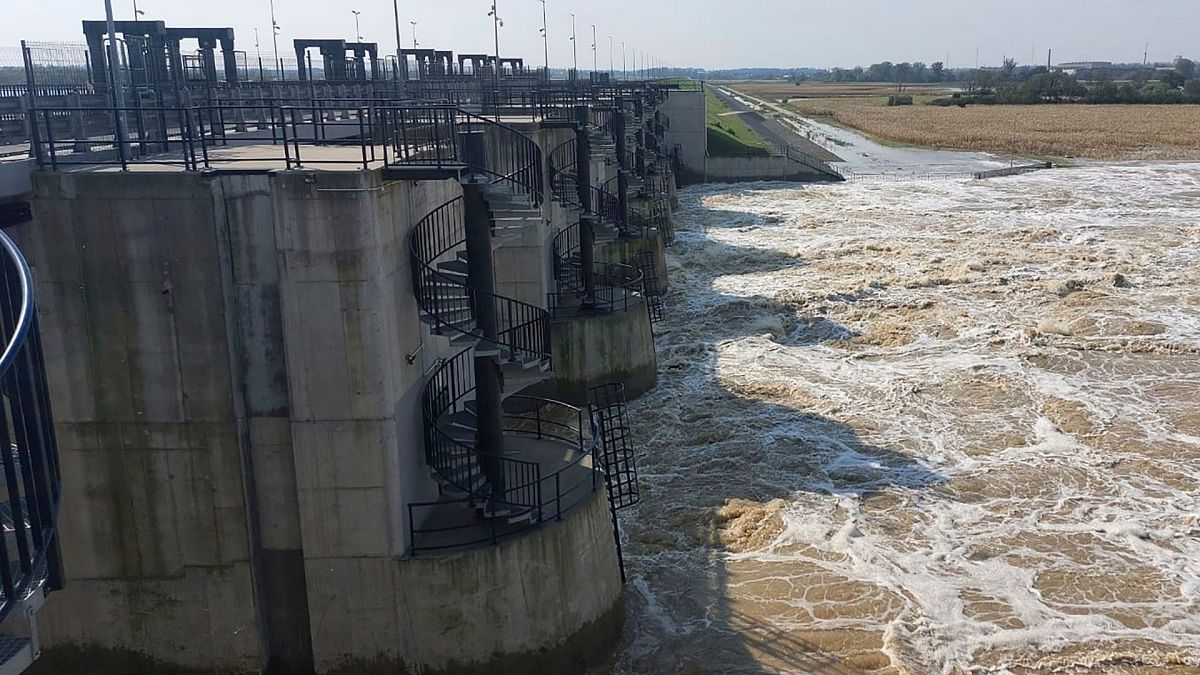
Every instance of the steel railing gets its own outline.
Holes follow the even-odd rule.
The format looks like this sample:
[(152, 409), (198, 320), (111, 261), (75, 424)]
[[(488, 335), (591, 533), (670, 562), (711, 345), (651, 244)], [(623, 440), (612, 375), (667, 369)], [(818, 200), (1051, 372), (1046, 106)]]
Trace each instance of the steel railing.
[(0, 566), (0, 620), (4, 619), (17, 605), (39, 590), (48, 592), (62, 588), (62, 570), (56, 526), (61, 496), (61, 476), (38, 322), (35, 297), (29, 268), (19, 250), (7, 235), (0, 230), (0, 287), (0, 315), (5, 341), (4, 353), (0, 358), (0, 388), (4, 412), (0, 425), (0, 469), (3, 473), (3, 484), (0, 488), (0, 519), (4, 527), (0, 540), (0, 558), (8, 562)]
[[(574, 224), (561, 230), (553, 239), (554, 272), (556, 291), (548, 295), (548, 304), (552, 317), (564, 316), (578, 309), (579, 304), (571, 301), (582, 299), (586, 291), (580, 254), (581, 250), (579, 224)], [(634, 266), (611, 262), (595, 262), (593, 266), (593, 295), (587, 299), (590, 310), (615, 312), (627, 310), (643, 302), (645, 294), (645, 280), (643, 272)]]

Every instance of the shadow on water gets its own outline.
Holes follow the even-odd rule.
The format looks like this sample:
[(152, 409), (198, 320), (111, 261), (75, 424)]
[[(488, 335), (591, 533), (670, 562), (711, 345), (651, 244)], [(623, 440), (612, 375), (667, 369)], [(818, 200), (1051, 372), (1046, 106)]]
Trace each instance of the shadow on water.
[[(608, 670), (627, 673), (814, 673), (834, 675), (885, 670), (888, 664), (876, 634), (875, 656), (845, 658), (831, 652), (814, 621), (796, 618), (811, 628), (791, 631), (753, 613), (755, 603), (742, 601), (729, 588), (752, 580), (730, 568), (733, 551), (721, 534), (720, 509), (734, 499), (763, 505), (774, 500), (794, 501), (802, 493), (830, 496), (831, 501), (855, 500), (860, 504), (889, 493), (921, 490), (944, 483), (944, 478), (904, 452), (866, 443), (849, 423), (806, 410), (803, 393), (772, 388), (725, 371), (723, 380), (717, 376), (719, 348), (746, 339), (769, 339), (781, 349), (817, 349), (856, 336), (853, 330), (819, 316), (805, 316), (797, 304), (766, 297), (735, 297), (719, 293), (714, 284), (721, 276), (765, 273), (807, 264), (802, 259), (773, 250), (736, 247), (714, 240), (708, 233), (727, 227), (754, 228), (764, 222), (752, 213), (714, 210), (696, 203), (682, 215), (667, 312), (676, 314), (662, 326), (659, 341), (660, 385), (636, 403), (631, 412), (638, 444), (643, 502), (622, 517), (630, 579), (625, 636)], [(805, 588), (777, 587), (781, 602), (803, 597)], [(747, 550), (770, 544), (777, 530)]]

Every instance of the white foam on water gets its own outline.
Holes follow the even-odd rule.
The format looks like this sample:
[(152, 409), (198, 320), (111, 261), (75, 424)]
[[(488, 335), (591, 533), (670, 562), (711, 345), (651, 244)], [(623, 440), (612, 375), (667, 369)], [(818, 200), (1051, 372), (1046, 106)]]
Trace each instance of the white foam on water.
[[(737, 634), (750, 619), (758, 632), (848, 630), (876, 634), (891, 665), (914, 673), (1105, 668), (1114, 663), (1200, 667), (1200, 293), (1200, 164), (1069, 168), (989, 181), (699, 188), (683, 192), (666, 322), (659, 328), (660, 385), (631, 407), (641, 453), (643, 503), (623, 518), (631, 573), (640, 598), (618, 672), (640, 672), (689, 648), (731, 659), (727, 642), (716, 652), (716, 637)], [(714, 507), (734, 499), (787, 499), (774, 541), (748, 550), (722, 550), (719, 541), (701, 534)], [(787, 654), (747, 649), (787, 673)], [(838, 596), (817, 599), (804, 592), (815, 584), (835, 584)]]

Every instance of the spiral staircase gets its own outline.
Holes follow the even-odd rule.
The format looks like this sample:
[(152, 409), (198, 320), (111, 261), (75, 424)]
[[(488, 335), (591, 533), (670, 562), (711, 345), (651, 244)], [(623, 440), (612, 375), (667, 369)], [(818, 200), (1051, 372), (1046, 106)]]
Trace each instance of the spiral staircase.
[(56, 525), (61, 495), (61, 478), (31, 274), (21, 253), (9, 236), (0, 230), (0, 324), (5, 344), (0, 364), (0, 444), (8, 450), (0, 454), (0, 524), (4, 529), (0, 541), (0, 556), (9, 562), (0, 566), (0, 675), (19, 674), (33, 663), (39, 652), (36, 616), (48, 593), (62, 588), (62, 569)]
[[(439, 163), (462, 166), (456, 173), (464, 193), (434, 209), (415, 226), (409, 241), (414, 290), (421, 318), (434, 334), (448, 338), (453, 355), (435, 364), (421, 392), (426, 462), (442, 496), (437, 502), (409, 504), (410, 548), (416, 554), (496, 543), (565, 516), (605, 485), (595, 420), (610, 413), (523, 394), (524, 390), (551, 377), (550, 311), (496, 292), (491, 253), (530, 226), (542, 227), (542, 157), (539, 147), (520, 131), (467, 113), (448, 117), (455, 123), (437, 131)], [(429, 160), (420, 148), (402, 149), (415, 163)], [(443, 152), (453, 147), (453, 158)]]

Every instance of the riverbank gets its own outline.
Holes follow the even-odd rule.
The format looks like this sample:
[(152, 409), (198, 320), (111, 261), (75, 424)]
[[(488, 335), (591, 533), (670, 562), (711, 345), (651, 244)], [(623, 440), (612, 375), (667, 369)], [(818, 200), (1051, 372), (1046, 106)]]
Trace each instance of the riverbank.
[(963, 108), (924, 105), (931, 96), (917, 96), (916, 105), (889, 107), (883, 96), (793, 97), (773, 89), (744, 85), (737, 91), (783, 107), (802, 116), (851, 128), (883, 141), (932, 148), (951, 149), (1040, 158), (1159, 161), (1200, 159), (1200, 105), (974, 105)]

